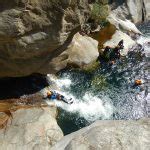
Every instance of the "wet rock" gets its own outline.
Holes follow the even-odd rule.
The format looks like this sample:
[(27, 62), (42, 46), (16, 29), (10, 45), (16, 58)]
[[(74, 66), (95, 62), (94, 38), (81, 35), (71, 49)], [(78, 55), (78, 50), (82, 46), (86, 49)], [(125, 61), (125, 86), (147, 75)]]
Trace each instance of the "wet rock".
[(30, 149), (28, 150), (34, 149), (38, 149), (42, 150), (48, 149), (63, 137), (63, 134), (57, 123), (55, 119), (56, 115), (56, 111), (57, 112), (55, 107), (32, 107), (30, 108), (25, 108), (19, 109), (11, 113), (12, 116), (9, 118), (8, 122), (5, 126), (5, 130), (4, 128), (0, 130), (0, 141), (1, 149), (14, 149), (18, 150), (23, 149), (23, 150)]
[(51, 149), (54, 150), (77, 150), (75, 149), (82, 150), (105, 150), (109, 149), (110, 150), (114, 150), (114, 149), (118, 150), (122, 149), (123, 150), (130, 149), (135, 150), (137, 149), (148, 150), (150, 146), (149, 135), (150, 137), (150, 120), (149, 118), (145, 118), (137, 121), (109, 121), (98, 121), (91, 125), (78, 131), (66, 136)]

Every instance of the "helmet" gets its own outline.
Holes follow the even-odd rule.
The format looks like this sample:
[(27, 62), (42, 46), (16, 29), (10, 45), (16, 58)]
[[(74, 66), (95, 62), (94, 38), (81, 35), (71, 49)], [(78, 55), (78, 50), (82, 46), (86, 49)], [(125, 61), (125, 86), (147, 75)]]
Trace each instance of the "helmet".
[(49, 90), (47, 93), (47, 96), (51, 96), (52, 94), (51, 90), (50, 92)]
[(142, 83), (142, 81), (138, 79), (136, 80), (135, 81), (136, 86), (137, 85), (141, 85)]

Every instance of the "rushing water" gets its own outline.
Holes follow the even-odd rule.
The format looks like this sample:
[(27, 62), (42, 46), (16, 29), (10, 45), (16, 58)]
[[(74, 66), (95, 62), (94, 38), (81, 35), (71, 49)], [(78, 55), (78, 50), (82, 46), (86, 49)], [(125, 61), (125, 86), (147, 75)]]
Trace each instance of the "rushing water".
[[(61, 93), (68, 97), (72, 97), (74, 99), (74, 103), (72, 105), (68, 105), (60, 102), (55, 102), (59, 108), (58, 123), (64, 132), (64, 134), (68, 134), (93, 122), (96, 120), (101, 119), (138, 119), (142, 117), (148, 117), (150, 112), (150, 99), (148, 81), (150, 77), (148, 73), (149, 61), (149, 52), (150, 48), (148, 42), (150, 42), (150, 25), (149, 23), (139, 26), (139, 29), (145, 34), (138, 39), (138, 43), (142, 44), (143, 48), (140, 47), (133, 50), (126, 57), (121, 59), (122, 60), (116, 63), (112, 68), (108, 67), (99, 68), (95, 71), (91, 72), (88, 72), (76, 70), (71, 70), (65, 71), (60, 74), (60, 79), (54, 81), (61, 89)], [(134, 87), (133, 84), (136, 79), (142, 79), (143, 83), (142, 87)]]

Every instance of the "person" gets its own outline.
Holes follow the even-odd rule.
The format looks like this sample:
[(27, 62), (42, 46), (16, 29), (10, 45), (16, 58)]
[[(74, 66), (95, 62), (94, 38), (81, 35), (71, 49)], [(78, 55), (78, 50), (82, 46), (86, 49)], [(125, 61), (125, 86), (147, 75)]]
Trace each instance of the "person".
[(122, 39), (118, 44), (113, 50), (110, 56), (110, 60), (113, 61), (118, 60), (116, 59), (120, 59), (121, 56), (120, 51), (120, 50), (124, 48), (123, 42), (124, 43)]
[(47, 98), (51, 99), (52, 100), (57, 100), (62, 101), (68, 104), (72, 104), (73, 103), (72, 98), (68, 99), (64, 97), (64, 96), (60, 94), (55, 92), (56, 91), (51, 92), (53, 91), (48, 91), (47, 94)]
[(99, 53), (99, 55), (96, 61), (98, 61), (103, 64), (103, 63), (108, 62), (110, 57), (111, 50), (112, 49), (108, 46), (107, 45), (103, 52), (103, 54), (101, 53)]
[(122, 39), (118, 44), (119, 48), (122, 49), (124, 48), (124, 41)]
[(134, 85), (137, 86), (142, 85), (142, 80), (139, 79), (135, 80), (135, 81)]
[(108, 46), (105, 47), (103, 54), (98, 56), (97, 60), (101, 61), (99, 62), (101, 63), (106, 62), (112, 65), (112, 63), (113, 65), (118, 58), (119, 60), (121, 56), (120, 51), (120, 50), (124, 48), (124, 42), (122, 39), (115, 48), (112, 48)]
[(109, 61), (110, 60), (110, 56), (112, 52), (112, 48), (108, 47), (110, 46), (105, 46), (107, 47), (105, 48), (103, 54), (103, 59), (104, 57), (105, 61)]

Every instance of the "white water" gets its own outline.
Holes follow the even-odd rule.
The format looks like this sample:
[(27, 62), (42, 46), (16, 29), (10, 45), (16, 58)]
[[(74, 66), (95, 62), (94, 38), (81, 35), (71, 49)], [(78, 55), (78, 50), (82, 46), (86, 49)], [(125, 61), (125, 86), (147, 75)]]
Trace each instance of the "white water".
[[(73, 93), (69, 93), (69, 90), (68, 90), (73, 83), (72, 82), (69, 77), (58, 79), (50, 75), (48, 75), (48, 77), (49, 81), (53, 83), (57, 88), (56, 92), (60, 93), (66, 97), (68, 98), (72, 98), (74, 101), (74, 103), (70, 105), (64, 103), (59, 101), (54, 101), (55, 105), (70, 113), (75, 113), (79, 114), (79, 116), (84, 118), (88, 121), (94, 121), (100, 119), (110, 119), (110, 118), (114, 112), (115, 111), (116, 111), (111, 102), (111, 98), (110, 100), (107, 96), (102, 99), (101, 99), (97, 96), (87, 92), (84, 95), (81, 99), (80, 99), (71, 94)], [(145, 55), (149, 57), (150, 51), (148, 42), (150, 42), (150, 38), (148, 37), (141, 36), (138, 40), (137, 42), (142, 45), (143, 45)], [(135, 118), (138, 118), (135, 116), (143, 116), (144, 110), (144, 105), (139, 107), (139, 103), (135, 104), (133, 108), (132, 107), (134, 114)], [(142, 104), (143, 102), (143, 97), (141, 101), (139, 97), (137, 97), (137, 103), (139, 100)], [(46, 103), (51, 104), (51, 102), (49, 99)], [(147, 101), (148, 105), (149, 103), (149, 98)], [(124, 111), (123, 107), (121, 111)], [(149, 111), (148, 107), (147, 110)], [(125, 113), (127, 112), (122, 112)]]
[(137, 41), (137, 43), (142, 45), (144, 49), (144, 52), (147, 57), (150, 57), (150, 37), (148, 36), (140, 36), (140, 37)]
[[(85, 95), (80, 99), (79, 99), (76, 97), (75, 97), (70, 93), (66, 90), (62, 91), (56, 90), (55, 91), (63, 95), (68, 98), (72, 98), (74, 101), (74, 103), (70, 105), (63, 102), (57, 101), (55, 101), (55, 105), (56, 103), (57, 107), (61, 107), (63, 109), (68, 112), (74, 113), (78, 113), (80, 117), (82, 117), (86, 119), (88, 121), (94, 121), (100, 118), (103, 119), (109, 119), (113, 112), (113, 107), (111, 103), (111, 100), (107, 98), (103, 98), (105, 99), (105, 102), (101, 100), (101, 99), (96, 96), (94, 96), (90, 93), (85, 93)], [(58, 87), (62, 89), (69, 88), (72, 82), (69, 78), (57, 79), (54, 80), (51, 76), (49, 76), (49, 80), (53, 81)], [(51, 101), (49, 100), (46, 102), (51, 105)]]

